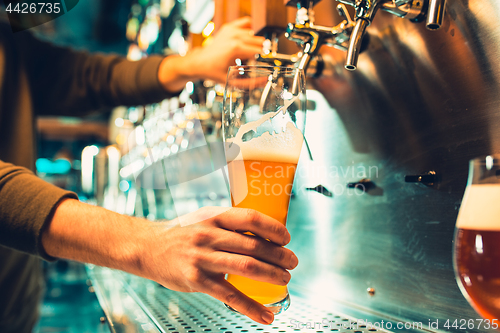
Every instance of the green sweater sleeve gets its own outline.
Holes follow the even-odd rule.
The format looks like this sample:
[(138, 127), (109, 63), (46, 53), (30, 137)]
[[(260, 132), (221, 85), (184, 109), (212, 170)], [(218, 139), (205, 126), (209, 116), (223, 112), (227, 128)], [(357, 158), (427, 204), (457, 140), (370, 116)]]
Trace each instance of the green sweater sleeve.
[(20, 52), (20, 56), (27, 69), (36, 113), (40, 115), (69, 115), (78, 116), (90, 111), (106, 107), (112, 107), (122, 105), (129, 106), (155, 103), (179, 93), (180, 92), (169, 93), (161, 85), (158, 78), (158, 71), (160, 64), (164, 57), (156, 55), (137, 61), (130, 61), (123, 57), (115, 55), (93, 54), (57, 46), (37, 39), (28, 32), (21, 32), (15, 36), (15, 41)]
[(72, 198), (77, 199), (76, 194), (63, 190), (44, 181), (39, 178), (26, 168), (18, 167), (0, 160), (0, 244), (26, 253), (39, 256), (47, 260), (55, 260), (51, 256), (47, 255), (43, 249), (40, 238), (42, 228), (47, 220), (50, 219), (58, 203), (65, 198)]
[(155, 56), (138, 61), (129, 61), (121, 56), (109, 55), (91, 54), (60, 47), (38, 40), (28, 32), (12, 33), (0, 24), (0, 72), (4, 71), (4, 76), (0, 75), (0, 117), (0, 244), (19, 251), (39, 256), (47, 260), (55, 259), (45, 253), (40, 242), (41, 231), (61, 200), (65, 198), (78, 198), (75, 194), (56, 187), (38, 178), (25, 167), (31, 167), (31, 157), (33, 153), (33, 114), (44, 115), (66, 115), (79, 116), (104, 107), (112, 107), (120, 105), (138, 105), (158, 102), (173, 95), (165, 91), (158, 80), (158, 70), (163, 57)]

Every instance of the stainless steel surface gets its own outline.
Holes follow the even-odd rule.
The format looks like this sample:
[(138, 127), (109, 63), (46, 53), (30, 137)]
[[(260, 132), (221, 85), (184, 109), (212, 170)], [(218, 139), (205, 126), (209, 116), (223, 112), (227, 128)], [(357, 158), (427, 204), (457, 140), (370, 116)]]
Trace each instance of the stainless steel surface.
[[(480, 319), (479, 315), (468, 304), (457, 287), (452, 266), (452, 242), (455, 223), (467, 180), (468, 160), (477, 156), (500, 152), (500, 24), (500, 1), (448, 1), (442, 27), (439, 31), (428, 31), (423, 23), (414, 23), (380, 11), (366, 31), (370, 36), (370, 46), (360, 56), (356, 73), (342, 70), (345, 54), (330, 48), (322, 48), (322, 53), (329, 55), (336, 67), (331, 76), (309, 80), (317, 91), (311, 90), (309, 98), (316, 101), (316, 110), (308, 113), (306, 133), (315, 161), (302, 160), (298, 172), (295, 196), (291, 203), (288, 224), (292, 237), (290, 247), (299, 255), (300, 265), (292, 273), (294, 283), (304, 286), (310, 293), (333, 299), (371, 311), (409, 320), (426, 322), (438, 320), (441, 331), (448, 319)], [(405, 182), (405, 176), (420, 175), (432, 170), (442, 178), (432, 185)], [(347, 188), (345, 184), (358, 181), (368, 177), (376, 186), (375, 190), (366, 192)], [(304, 189), (321, 183), (334, 194), (331, 198)], [(377, 291), (372, 298), (367, 295), (367, 287)], [(470, 332), (488, 332), (476, 326)], [(464, 332), (451, 327), (448, 331)]]
[(104, 312), (112, 333), (155, 333), (160, 332), (152, 320), (137, 303), (133, 297), (128, 293), (126, 285), (118, 277), (123, 273), (116, 271), (91, 265), (87, 265), (87, 271), (100, 304)]
[[(91, 267), (88, 271), (94, 284), (100, 287), (96, 289), (101, 302), (107, 310), (107, 315), (111, 320), (116, 332), (120, 332), (117, 325), (114, 321), (117, 317), (122, 322), (127, 320), (128, 324), (127, 332), (197, 333), (204, 332), (238, 333), (243, 332), (271, 333), (292, 332), (353, 332), (357, 333), (374, 332), (391, 332), (380, 328), (382, 318), (371, 316), (364, 316), (359, 312), (354, 310), (350, 311), (360, 316), (355, 318), (340, 311), (348, 309), (324, 302), (319, 305), (311, 304), (311, 300), (298, 293), (292, 293), (292, 305), (288, 311), (283, 314), (278, 315), (272, 325), (264, 325), (253, 322), (245, 316), (229, 311), (221, 302), (203, 294), (195, 293), (182, 293), (167, 289), (154, 282), (121, 272), (98, 267)], [(117, 300), (118, 295), (121, 299), (126, 299), (128, 308), (134, 303), (135, 311), (124, 311)], [(407, 332), (422, 332), (417, 329), (408, 329)], [(151, 328), (149, 322), (155, 323), (155, 329)], [(389, 322), (396, 327), (396, 323), (388, 321), (384, 326)], [(139, 330), (147, 326), (148, 330)], [(146, 320), (145, 314), (150, 321)]]

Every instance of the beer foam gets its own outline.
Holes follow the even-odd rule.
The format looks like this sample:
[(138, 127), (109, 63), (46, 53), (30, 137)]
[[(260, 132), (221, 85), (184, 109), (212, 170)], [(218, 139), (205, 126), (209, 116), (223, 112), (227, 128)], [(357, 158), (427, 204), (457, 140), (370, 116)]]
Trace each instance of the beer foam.
[(292, 99), (284, 101), (284, 106), (280, 107), (277, 111), (267, 113), (257, 120), (245, 124), (240, 127), (235, 137), (225, 141), (238, 145), (240, 150), (237, 160), (253, 160), (260, 161), (281, 162), (297, 164), (300, 154), (303, 141), (303, 133), (289, 121), (283, 131), (279, 133), (270, 134), (268, 131), (260, 136), (244, 142), (243, 139), (244, 134), (254, 131), (265, 122), (269, 121), (280, 113), (286, 114), (288, 107), (299, 97), (295, 96)]
[(500, 184), (474, 184), (467, 187), (459, 213), (456, 226), (456, 228), (491, 231), (500, 231)]
[(300, 130), (295, 127), (290, 121), (286, 126), (286, 130), (277, 134), (272, 135), (268, 132), (265, 133), (258, 137), (245, 142), (232, 141), (240, 147), (240, 153), (237, 159), (264, 161), (292, 163), (296, 164), (299, 158), (303, 141), (303, 136)]

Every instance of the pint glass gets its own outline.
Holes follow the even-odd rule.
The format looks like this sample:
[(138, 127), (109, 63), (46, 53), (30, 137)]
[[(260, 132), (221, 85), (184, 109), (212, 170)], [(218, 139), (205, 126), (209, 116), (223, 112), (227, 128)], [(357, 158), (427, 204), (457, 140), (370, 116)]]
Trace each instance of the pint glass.
[[(223, 128), (232, 206), (242, 208), (251, 208), (274, 218), (286, 225), (288, 210), (295, 172), (302, 146), (306, 104), (304, 71), (294, 68), (259, 66), (234, 66), (229, 68), (224, 98)], [(227, 280), (246, 295), (269, 308), (275, 315), (289, 308), (290, 300), (287, 287), (253, 280), (245, 277), (228, 274)]]
[(457, 282), (463, 294), (472, 306), (485, 320), (486, 324), (480, 327), (499, 329), (500, 323), (500, 155), (493, 155), (471, 160), (468, 183), (459, 213), (455, 231), (454, 266)]

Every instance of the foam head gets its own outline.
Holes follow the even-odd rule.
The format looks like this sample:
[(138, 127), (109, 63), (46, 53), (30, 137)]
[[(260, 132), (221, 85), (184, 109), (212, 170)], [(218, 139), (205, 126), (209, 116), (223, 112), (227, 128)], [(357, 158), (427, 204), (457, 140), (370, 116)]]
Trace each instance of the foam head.
[(244, 142), (240, 140), (227, 140), (239, 146), (240, 153), (237, 159), (280, 162), (297, 164), (299, 158), (303, 141), (303, 133), (290, 122), (286, 126), (285, 130), (279, 133), (270, 134), (268, 131), (260, 136)]
[(467, 187), (458, 216), (456, 227), (462, 229), (467, 229), (491, 231), (500, 231), (500, 184), (473, 184)]

